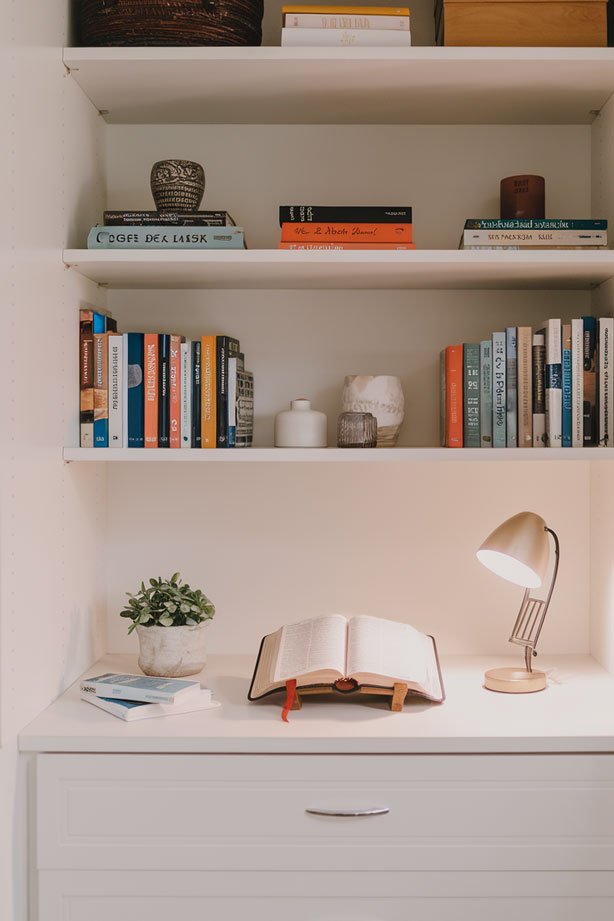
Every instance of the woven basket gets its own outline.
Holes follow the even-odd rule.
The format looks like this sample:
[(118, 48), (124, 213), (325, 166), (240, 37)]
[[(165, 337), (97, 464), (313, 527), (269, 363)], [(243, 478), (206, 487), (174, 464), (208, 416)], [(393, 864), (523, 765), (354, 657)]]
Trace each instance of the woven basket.
[(148, 46), (239, 45), (260, 45), (262, 37), (263, 0), (75, 0), (75, 24), (79, 44), (89, 46), (111, 46), (134, 45)]

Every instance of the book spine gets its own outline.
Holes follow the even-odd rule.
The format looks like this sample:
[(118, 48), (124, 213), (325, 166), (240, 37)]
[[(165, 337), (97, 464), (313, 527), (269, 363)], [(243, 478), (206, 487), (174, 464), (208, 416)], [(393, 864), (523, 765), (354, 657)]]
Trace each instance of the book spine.
[(158, 448), (170, 448), (170, 335), (161, 333), (158, 337)]
[(531, 448), (533, 444), (533, 417), (532, 394), (532, 327), (517, 327), (517, 370), (518, 392), (518, 428), (517, 441), (518, 447)]
[(251, 447), (253, 442), (254, 414), (254, 378), (251, 372), (239, 369), (237, 373), (237, 425), (236, 448)]
[(191, 442), (193, 448), (202, 448), (202, 405), (201, 382), (202, 360), (202, 349), (200, 340), (195, 340), (191, 343), (192, 347), (191, 363), (192, 369), (192, 399), (191, 422)]
[(281, 28), (281, 46), (316, 46), (355, 47), (359, 46), (380, 47), (392, 46), (409, 47), (411, 43), (411, 34), (409, 30), (404, 32), (392, 30), (378, 29), (360, 30), (304, 28), (300, 29), (290, 28)]
[(561, 319), (548, 319), (545, 329), (546, 349), (546, 442), (548, 447), (555, 448), (562, 447), (562, 365), (561, 342)]
[(410, 16), (369, 15), (371, 16), (311, 13), (285, 15), (284, 24), (285, 28), (338, 29), (345, 29), (368, 30), (373, 29), (402, 31), (409, 32), (410, 24)]
[(170, 429), (170, 436), (169, 441), (171, 450), (181, 448), (181, 337), (174, 335), (170, 335), (170, 391), (169, 395)]
[(507, 327), (506, 332), (506, 447), (515, 449), (518, 445), (517, 436), (517, 327)]
[(412, 223), (412, 210), (411, 206), (389, 207), (365, 206), (328, 206), (306, 205), (287, 205), (279, 207), (279, 222), (281, 227), (284, 223), (300, 223), (349, 222), (381, 224), (385, 223), (400, 224)]
[(546, 399), (545, 395), (546, 383), (545, 371), (546, 361), (545, 334), (541, 331), (533, 335), (532, 358), (533, 409), (533, 447), (546, 447)]
[(480, 346), (476, 343), (468, 343), (463, 345), (463, 447), (480, 447), (480, 423), (479, 406), (480, 400), (479, 396), (480, 374), (479, 360), (480, 356)]
[(583, 431), (584, 421), (583, 395), (584, 391), (583, 384), (583, 357), (584, 344), (583, 323), (582, 318), (571, 320), (572, 334), (572, 447), (582, 447), (584, 443), (584, 435)]
[(145, 448), (158, 448), (158, 390), (159, 386), (158, 355), (158, 334), (144, 334), (145, 363), (144, 424), (145, 439), (144, 444)]
[(144, 349), (144, 335), (140, 333), (127, 333), (128, 366), (127, 381), (127, 443), (129, 448), (144, 448), (144, 382), (145, 372)]
[(129, 447), (128, 434), (128, 376), (129, 372), (128, 349), (128, 333), (122, 334), (122, 375), (121, 398), (122, 425), (123, 447)]
[(445, 348), (440, 351), (440, 447), (447, 447), (446, 426), (446, 350)]
[(99, 333), (95, 332), (93, 336), (94, 344), (94, 424), (93, 428), (95, 448), (107, 448), (109, 444), (108, 411), (108, 334), (103, 332)]
[(595, 317), (583, 317), (583, 422), (583, 446), (595, 446), (598, 442), (597, 386), (597, 322)]
[(79, 382), (80, 390), (79, 412), (80, 428), (80, 448), (92, 448), (94, 444), (94, 385), (93, 326), (93, 310), (80, 309), (80, 318), (79, 344), (80, 352)]
[(106, 210), (103, 215), (104, 226), (232, 226), (234, 223), (227, 212), (219, 211), (186, 213), (182, 212), (132, 211), (114, 211)]
[(578, 220), (556, 219), (468, 219), (465, 223), (464, 230), (509, 230), (513, 231), (526, 230), (536, 230), (540, 231), (547, 230), (558, 231), (562, 230), (583, 231), (607, 231), (608, 225), (608, 220)]
[(239, 342), (235, 338), (227, 336), (218, 336), (216, 342), (216, 428), (217, 448), (228, 448), (228, 360), (231, 355), (236, 356), (240, 350)]
[(192, 343), (189, 341), (182, 341), (181, 346), (181, 447), (189, 449), (192, 445)]
[(599, 338), (598, 354), (599, 358), (599, 372), (598, 376), (599, 388), (598, 404), (599, 410), (599, 445), (603, 447), (610, 447), (612, 443), (612, 419), (614, 388), (614, 382), (612, 360), (612, 345), (614, 334), (614, 318), (602, 318), (598, 320)]
[(201, 362), (202, 366), (201, 381), (201, 447), (206, 448), (215, 448), (217, 435), (216, 430), (217, 403), (216, 398), (216, 336), (211, 335), (201, 337)]
[[(408, 7), (371, 6), (350, 5), (317, 5), (316, 10), (320, 13), (325, 14), (348, 15), (381, 15), (410, 16), (410, 11)], [(314, 10), (313, 4), (284, 4), (282, 7), (282, 16), (294, 14), (307, 13), (313, 14)]]
[(123, 423), (123, 404), (122, 400), (124, 363), (123, 356), (123, 335), (114, 333), (108, 335), (108, 382), (109, 426), (109, 448), (124, 448)]
[(493, 437), (492, 427), (493, 423), (493, 391), (492, 374), (493, 370), (492, 355), (492, 340), (485, 340), (480, 343), (480, 447), (492, 447)]
[(546, 247), (554, 245), (607, 245), (607, 231), (584, 231), (562, 230), (558, 231), (538, 230), (463, 230), (463, 241), (465, 245), (484, 245), (497, 244), (542, 246)]
[(87, 249), (129, 249), (133, 248), (156, 249), (226, 249), (244, 249), (244, 237), (242, 228), (229, 227), (217, 228), (200, 227), (183, 229), (157, 225), (149, 227), (129, 226), (122, 227), (106, 226), (94, 226), (88, 234)]
[(494, 332), (492, 336), (493, 370), (493, 448), (506, 447), (506, 332)]
[(463, 349), (462, 345), (447, 346), (446, 353), (446, 444), (448, 448), (463, 448)]
[(244, 356), (240, 353), (229, 357), (228, 383), (228, 447), (232, 448), (236, 447), (236, 414), (237, 392), (237, 379), (238, 371), (244, 368)]
[(330, 250), (335, 251), (350, 250), (377, 250), (400, 251), (412, 251), (418, 249), (415, 243), (350, 243), (338, 242), (316, 243), (296, 243), (280, 242), (277, 249), (284, 250)]
[(372, 242), (387, 243), (412, 243), (412, 224), (390, 224), (344, 223), (340, 222), (320, 223), (282, 223), (281, 242), (299, 242), (304, 241), (316, 243), (341, 240), (350, 243)]
[(572, 420), (573, 410), (572, 383), (572, 343), (571, 324), (566, 323), (562, 325), (562, 447), (572, 447), (572, 432), (573, 424)]

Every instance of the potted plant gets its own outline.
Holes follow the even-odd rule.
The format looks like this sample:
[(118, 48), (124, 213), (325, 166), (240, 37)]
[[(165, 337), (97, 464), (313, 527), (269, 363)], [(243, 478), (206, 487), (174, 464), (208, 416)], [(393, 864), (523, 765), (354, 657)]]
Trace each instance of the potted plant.
[(192, 589), (187, 583), (183, 583), (178, 572), (168, 580), (150, 578), (148, 588), (143, 581), (137, 594), (128, 594), (128, 603), (119, 615), (132, 620), (128, 633), (136, 629), (140, 644), (139, 666), (146, 675), (168, 677), (182, 677), (195, 674), (202, 670), (206, 660), (205, 643), (205, 627), (216, 611), (214, 605), (200, 589)]

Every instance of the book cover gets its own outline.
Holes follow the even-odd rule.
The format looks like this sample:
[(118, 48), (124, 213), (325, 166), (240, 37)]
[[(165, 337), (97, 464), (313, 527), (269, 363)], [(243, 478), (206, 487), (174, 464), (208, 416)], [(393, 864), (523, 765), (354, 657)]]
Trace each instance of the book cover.
[(158, 400), (159, 380), (158, 357), (158, 334), (148, 334), (144, 334), (145, 365), (144, 372), (145, 376), (144, 387), (144, 448), (158, 448)]
[(405, 31), (378, 29), (352, 29), (282, 28), (281, 33), (281, 47), (312, 46), (358, 47), (362, 46), (375, 47), (409, 47), (411, 43), (411, 31)]
[(216, 335), (201, 336), (201, 447), (206, 448), (216, 448), (216, 429), (217, 402), (216, 389)]
[(170, 448), (170, 334), (159, 334), (158, 339), (158, 448)]
[(506, 424), (507, 420), (506, 405), (506, 335), (504, 331), (492, 333), (493, 373), (493, 447), (498, 448), (506, 447)]
[(236, 412), (237, 390), (237, 376), (238, 370), (244, 370), (244, 356), (242, 352), (237, 355), (230, 355), (228, 363), (228, 447), (232, 448), (236, 446)]
[(564, 230), (579, 231), (577, 230), (607, 231), (608, 225), (607, 220), (544, 219), (475, 219), (466, 220), (464, 230), (551, 230), (555, 231)]
[(492, 427), (493, 423), (493, 385), (492, 374), (493, 370), (492, 359), (492, 340), (485, 340), (480, 343), (480, 447), (492, 447), (493, 437)]
[(597, 322), (596, 317), (586, 316), (583, 320), (583, 440), (583, 446), (596, 446), (598, 442), (597, 369), (598, 365), (597, 352), (598, 347)]
[(216, 439), (218, 448), (228, 448), (228, 361), (231, 356), (236, 356), (240, 351), (239, 341), (235, 338), (219, 334), (216, 339)]
[(612, 359), (612, 352), (614, 332), (614, 318), (599, 318), (598, 323), (599, 338), (598, 353), (599, 364), (598, 377), (599, 391), (598, 395), (599, 423), (599, 445), (603, 447), (612, 447), (612, 412), (614, 393), (614, 383)]
[(114, 673), (107, 673), (100, 675), (86, 678), (81, 680), (80, 690), (82, 694), (107, 698), (149, 702), (173, 704), (190, 696), (201, 692), (200, 682), (194, 680), (158, 677), (150, 677), (141, 675)]
[(80, 354), (79, 365), (79, 385), (80, 389), (79, 406), (80, 432), (80, 448), (92, 448), (94, 444), (94, 378), (93, 309), (81, 309), (79, 313), (80, 318), (79, 341)]
[(181, 336), (171, 335), (170, 339), (169, 408), (170, 434), (169, 443), (171, 449), (181, 448)]
[(254, 377), (252, 372), (238, 369), (237, 374), (236, 433), (236, 448), (251, 447), (253, 443), (254, 421)]
[(192, 445), (192, 389), (193, 385), (192, 378), (192, 341), (182, 341), (180, 350), (181, 364), (181, 448), (190, 448)]
[(175, 248), (190, 249), (245, 249), (243, 228), (231, 227), (216, 228), (206, 227), (175, 227), (164, 225), (140, 226), (131, 225), (121, 226), (102, 226), (96, 225), (88, 232), (87, 249), (171, 249)]
[(284, 22), (285, 28), (338, 29), (381, 29), (403, 31), (409, 31), (411, 18), (407, 15), (396, 16), (392, 15), (373, 15), (304, 13), (286, 15)]
[(108, 437), (109, 433), (108, 424), (109, 420), (108, 413), (108, 333), (100, 332), (94, 332), (93, 336), (94, 358), (94, 422), (93, 431), (95, 448), (107, 448), (109, 444)]
[(296, 243), (280, 242), (277, 249), (284, 250), (329, 250), (336, 251), (351, 250), (412, 251), (417, 249), (416, 244), (412, 243), (360, 243), (331, 241), (323, 243), (319, 242), (308, 242)]
[(201, 689), (200, 694), (192, 694), (184, 700), (180, 700), (172, 704), (159, 703), (99, 697), (87, 692), (81, 692), (81, 699), (116, 717), (126, 721), (132, 721), (150, 718), (178, 715), (199, 710), (219, 709), (220, 703), (212, 700), (212, 695), (210, 689)]
[(450, 448), (463, 448), (463, 346), (459, 344), (446, 347), (446, 362), (445, 366), (446, 392), (445, 404), (446, 408), (446, 446)]
[(401, 224), (412, 223), (412, 206), (338, 206), (316, 205), (285, 205), (279, 207), (279, 222), (281, 227), (284, 223), (313, 223), (332, 222), (337, 223), (350, 222), (380, 224), (384, 223)]
[(584, 339), (583, 322), (581, 318), (571, 320), (572, 348), (572, 447), (582, 447), (584, 443), (584, 383), (583, 379), (584, 369)]
[(151, 211), (119, 211), (105, 210), (103, 216), (104, 226), (148, 226), (152, 225), (197, 226), (234, 226), (235, 222), (226, 211), (167, 212)]
[(517, 374), (518, 392), (517, 396), (518, 410), (518, 424), (517, 441), (518, 447), (533, 447), (532, 364), (532, 328), (520, 325), (517, 329)]
[(193, 448), (202, 448), (202, 397), (201, 382), (202, 360), (202, 348), (200, 340), (195, 340), (191, 342), (192, 350), (191, 358), (192, 380), (191, 431), (191, 444)]
[(108, 399), (109, 421), (109, 448), (124, 448), (123, 425), (123, 404), (122, 400), (124, 361), (123, 354), (123, 335), (111, 332), (108, 336)]
[(464, 343), (463, 348), (463, 446), (468, 448), (473, 447), (480, 447), (480, 415), (479, 411), (480, 397), (480, 346), (476, 343)]
[(572, 447), (572, 414), (573, 410), (572, 387), (572, 335), (570, 322), (562, 324), (562, 447)]
[(313, 242), (344, 241), (350, 243), (394, 243), (401, 242), (412, 243), (412, 225), (408, 223), (383, 223), (379, 224), (343, 223), (307, 222), (303, 223), (282, 223), (281, 242)]
[(127, 448), (144, 448), (144, 334), (136, 332), (125, 333), (126, 342), (127, 371), (125, 385), (127, 412)]
[(562, 447), (562, 364), (561, 341), (561, 319), (550, 319), (546, 322), (545, 331), (546, 363), (546, 443), (548, 447), (555, 448)]
[(533, 334), (532, 363), (533, 405), (533, 447), (546, 447), (546, 398), (545, 394), (546, 388), (546, 374), (545, 370), (546, 362), (545, 333), (541, 331)]
[(506, 447), (515, 449), (518, 445), (517, 436), (517, 327), (507, 327), (506, 332)]

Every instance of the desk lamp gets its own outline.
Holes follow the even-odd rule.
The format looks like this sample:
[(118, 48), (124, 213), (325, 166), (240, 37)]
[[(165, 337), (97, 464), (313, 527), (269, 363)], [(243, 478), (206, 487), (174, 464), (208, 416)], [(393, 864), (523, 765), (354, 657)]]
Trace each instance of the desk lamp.
[[(487, 689), (510, 693), (523, 693), (539, 691), (546, 688), (546, 674), (541, 671), (534, 671), (531, 666), (531, 657), (537, 655), (535, 650), (553, 592), (559, 566), (559, 541), (555, 532), (549, 528), (541, 517), (531, 512), (522, 512), (508, 519), (492, 532), (477, 551), (478, 560), (494, 573), (514, 583), (525, 587), (524, 597), (509, 641), (525, 648), (525, 668), (495, 668), (486, 672), (484, 685)], [(531, 597), (530, 590), (541, 585), (545, 577), (550, 557), (550, 544), (548, 534), (553, 538), (555, 553), (554, 568), (547, 596), (544, 601)]]

